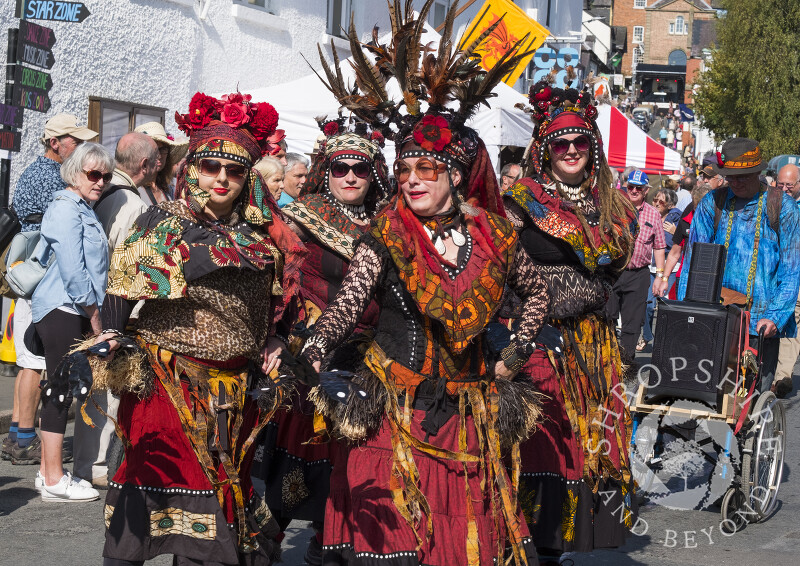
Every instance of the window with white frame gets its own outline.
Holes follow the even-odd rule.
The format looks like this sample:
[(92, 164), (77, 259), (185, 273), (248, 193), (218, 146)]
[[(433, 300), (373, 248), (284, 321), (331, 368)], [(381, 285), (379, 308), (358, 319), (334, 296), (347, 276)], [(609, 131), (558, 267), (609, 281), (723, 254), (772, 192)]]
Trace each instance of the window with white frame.
[(682, 16), (677, 16), (674, 22), (669, 22), (669, 34), (674, 35), (688, 35), (688, 24)]
[(352, 6), (351, 7), (352, 0), (328, 0), (327, 29), (328, 34), (339, 37), (346, 37), (349, 28)]
[(632, 39), (633, 43), (643, 43), (644, 39), (644, 26), (633, 26), (633, 37)]
[(234, 2), (241, 4), (249, 5), (249, 6), (263, 9), (269, 13), (276, 14), (276, 11), (274, 7), (275, 0), (234, 0)]
[(445, 19), (450, 2), (449, 0), (435, 0), (430, 9), (428, 18), (428, 22), (434, 29), (443, 24)]
[(634, 50), (634, 58), (636, 65), (640, 64), (644, 62), (644, 51), (643, 47), (639, 46), (637, 46)]
[(634, 8), (646, 8), (646, 6), (647, 0), (634, 0)]

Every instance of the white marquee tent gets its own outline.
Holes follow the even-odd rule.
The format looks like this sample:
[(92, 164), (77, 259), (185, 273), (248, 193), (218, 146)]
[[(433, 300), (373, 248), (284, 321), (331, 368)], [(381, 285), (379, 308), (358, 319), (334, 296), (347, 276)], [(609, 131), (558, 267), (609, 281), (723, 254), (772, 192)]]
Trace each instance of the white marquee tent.
[[(334, 119), (338, 114), (339, 103), (309, 68), (309, 75), (290, 82), (251, 91), (253, 101), (266, 101), (273, 105), (279, 113), (279, 128), (286, 130), (289, 152), (310, 153), (320, 132), (315, 116), (325, 115)], [(532, 122), (526, 113), (514, 107), (515, 103), (527, 103), (527, 98), (502, 82), (493, 91), (498, 95), (490, 100), (490, 109), (483, 105), (467, 125), (476, 129), (486, 145), (493, 163), (497, 170), (500, 151), (503, 146), (527, 146), (533, 129)], [(341, 66), (346, 85), (354, 83), (352, 69), (347, 61), (342, 61)], [(390, 96), (399, 101), (401, 94), (393, 78), (386, 87)], [(431, 41), (437, 46), (439, 35), (428, 28), (423, 36), (423, 44)], [(390, 164), (394, 155), (394, 145), (387, 140), (387, 147), (383, 150)]]

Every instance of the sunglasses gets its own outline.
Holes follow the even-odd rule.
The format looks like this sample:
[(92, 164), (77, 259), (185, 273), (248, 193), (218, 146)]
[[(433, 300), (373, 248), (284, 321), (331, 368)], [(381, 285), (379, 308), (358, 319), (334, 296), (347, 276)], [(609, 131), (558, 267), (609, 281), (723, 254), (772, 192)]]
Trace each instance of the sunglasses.
[(626, 188), (627, 192), (642, 192), (646, 189), (645, 188), (644, 186), (632, 185), (627, 185)]
[(447, 167), (445, 164), (435, 162), (425, 158), (421, 158), (414, 164), (413, 168), (403, 160), (397, 161), (394, 165), (394, 171), (395, 177), (399, 183), (406, 182), (410, 177), (412, 170), (413, 170), (418, 179), (425, 181), (437, 181), (439, 173), (446, 171)]
[(97, 183), (102, 179), (104, 183), (109, 183), (113, 177), (113, 173), (104, 173), (100, 171), (96, 170), (83, 170), (87, 177), (89, 181), (93, 183)]
[(240, 164), (227, 164), (223, 165), (220, 161), (212, 159), (199, 159), (199, 167), (200, 173), (209, 177), (217, 177), (223, 167), (226, 172), (226, 177), (230, 180), (236, 182), (242, 181), (248, 175), (249, 168)]
[(575, 150), (580, 153), (583, 153), (588, 151), (590, 147), (590, 141), (588, 137), (584, 135), (581, 135), (572, 140), (570, 140), (563, 138), (557, 138), (551, 141), (549, 144), (551, 152), (556, 155), (562, 155), (568, 152), (571, 145), (574, 146)]
[(357, 178), (365, 179), (371, 174), (371, 167), (369, 163), (363, 162), (359, 162), (353, 165), (350, 165), (341, 161), (335, 161), (330, 164), (330, 171), (333, 177), (340, 178), (347, 176), (351, 170)]

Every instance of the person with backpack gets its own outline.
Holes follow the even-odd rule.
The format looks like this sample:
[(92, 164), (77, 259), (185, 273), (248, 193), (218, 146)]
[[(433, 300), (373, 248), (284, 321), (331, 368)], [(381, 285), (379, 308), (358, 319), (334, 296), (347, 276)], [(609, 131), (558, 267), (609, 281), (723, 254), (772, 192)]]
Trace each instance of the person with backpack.
[(686, 290), (693, 243), (702, 242), (725, 245), (728, 250), (722, 286), (744, 295), (751, 314), (750, 345), (756, 347), (759, 330), (764, 330), (762, 377), (760, 387), (763, 393), (771, 388), (777, 366), (780, 338), (796, 336), (794, 310), (800, 284), (800, 210), (789, 196), (760, 182), (759, 174), (766, 166), (758, 141), (746, 138), (735, 138), (725, 142), (717, 155), (718, 171), (728, 181), (728, 187), (715, 189), (705, 196), (696, 209), (692, 222), (678, 289), (678, 299), (683, 300)]

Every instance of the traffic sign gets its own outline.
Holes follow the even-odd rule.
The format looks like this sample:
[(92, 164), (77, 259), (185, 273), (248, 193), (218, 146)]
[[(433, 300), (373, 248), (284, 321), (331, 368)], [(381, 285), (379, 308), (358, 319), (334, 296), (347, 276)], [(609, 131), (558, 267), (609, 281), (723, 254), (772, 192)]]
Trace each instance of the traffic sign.
[(20, 151), (21, 143), (21, 133), (18, 131), (12, 131), (0, 130), (0, 150), (16, 152)]
[(80, 23), (86, 19), (90, 14), (88, 8), (81, 2), (73, 2), (54, 0), (17, 0), (15, 17), (27, 20), (42, 20)]
[(0, 104), (0, 125), (8, 126), (17, 128), (21, 128), (23, 123), (23, 109), (19, 107), (10, 105)]

